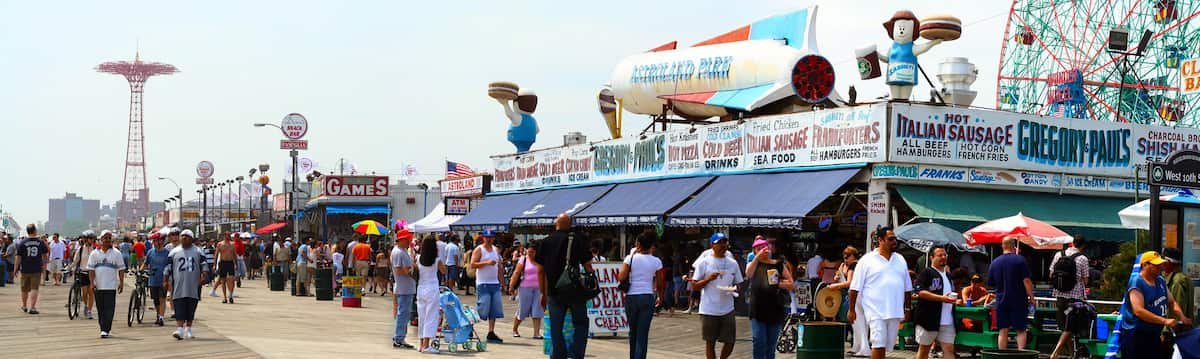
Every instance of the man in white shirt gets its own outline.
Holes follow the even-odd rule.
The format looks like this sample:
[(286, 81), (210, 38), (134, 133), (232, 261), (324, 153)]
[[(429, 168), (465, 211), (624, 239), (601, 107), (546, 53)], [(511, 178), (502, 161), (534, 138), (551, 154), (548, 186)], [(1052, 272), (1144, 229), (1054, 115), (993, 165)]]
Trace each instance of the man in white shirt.
[(52, 240), (49, 244), (50, 254), (50, 261), (48, 265), (48, 270), (51, 274), (53, 279), (53, 285), (58, 286), (62, 285), (62, 274), (64, 255), (67, 245), (60, 237), (58, 233), (54, 233)]
[(806, 263), (806, 277), (810, 279), (820, 279), (820, 270), (823, 259), (821, 255), (818, 253), (813, 255)]
[(119, 250), (113, 247), (113, 234), (109, 231), (103, 231), (100, 237), (102, 246), (92, 251), (88, 258), (87, 267), (90, 271), (91, 282), (95, 287), (95, 295), (96, 305), (99, 313), (100, 338), (109, 338), (116, 305), (116, 295), (123, 291), (123, 286), (125, 274), (125, 259)]
[[(913, 289), (905, 259), (899, 254), (894, 252), (897, 245), (897, 239), (890, 226), (877, 230), (878, 245), (877, 249), (864, 256), (858, 263), (850, 287), (848, 302), (849, 308), (855, 308), (858, 302), (862, 302), (863, 314), (868, 324), (872, 359), (884, 359), (887, 351), (891, 351), (896, 342), (899, 323), (904, 317), (908, 294)], [(853, 322), (856, 318), (856, 312), (851, 310), (848, 314), (848, 321)]]
[(723, 343), (720, 359), (728, 358), (732, 353), (736, 337), (736, 322), (734, 318), (734, 298), (736, 294), (736, 285), (744, 280), (737, 262), (728, 255), (728, 239), (725, 234), (717, 232), (710, 237), (713, 252), (711, 256), (699, 258), (694, 266), (696, 268), (693, 277), (694, 282), (693, 287), (701, 289), (701, 298), (699, 308), (702, 321), (702, 336), (706, 343), (705, 349), (707, 358), (716, 358), (715, 344), (718, 340)]

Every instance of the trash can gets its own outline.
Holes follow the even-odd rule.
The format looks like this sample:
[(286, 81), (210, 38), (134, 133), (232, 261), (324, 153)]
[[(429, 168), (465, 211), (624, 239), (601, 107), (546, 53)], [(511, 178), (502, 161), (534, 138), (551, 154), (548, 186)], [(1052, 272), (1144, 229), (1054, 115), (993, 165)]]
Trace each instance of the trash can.
[[(290, 296), (297, 296), (297, 286), (296, 281), (297, 277), (295, 271), (289, 271), (290, 289)], [(302, 270), (305, 269), (303, 266), (297, 266), (297, 268)]]
[(806, 322), (798, 324), (796, 337), (797, 341), (796, 345), (797, 359), (842, 359), (844, 354), (845, 324), (836, 322)]
[(285, 281), (283, 272), (281, 267), (275, 266), (270, 266), (268, 276), (270, 291), (283, 291), (285, 286)]
[(345, 276), (341, 279), (343, 280), (342, 293), (342, 307), (361, 307), (362, 299), (362, 293), (363, 277), (355, 276)]
[(981, 359), (1037, 359), (1040, 352), (1033, 350), (1011, 349), (986, 349), (981, 351)]
[(327, 266), (318, 265), (315, 271), (314, 283), (316, 300), (325, 301), (329, 301), (333, 300), (333, 270)]

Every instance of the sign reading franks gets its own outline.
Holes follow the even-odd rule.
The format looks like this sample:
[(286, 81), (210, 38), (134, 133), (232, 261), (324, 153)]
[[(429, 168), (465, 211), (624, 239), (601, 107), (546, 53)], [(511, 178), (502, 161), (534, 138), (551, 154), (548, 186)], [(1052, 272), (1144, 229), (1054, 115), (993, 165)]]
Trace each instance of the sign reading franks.
[(1167, 158), (1166, 162), (1154, 162), (1150, 163), (1149, 180), (1150, 185), (1183, 187), (1188, 188), (1200, 188), (1200, 152), (1193, 150), (1184, 150), (1175, 153)]

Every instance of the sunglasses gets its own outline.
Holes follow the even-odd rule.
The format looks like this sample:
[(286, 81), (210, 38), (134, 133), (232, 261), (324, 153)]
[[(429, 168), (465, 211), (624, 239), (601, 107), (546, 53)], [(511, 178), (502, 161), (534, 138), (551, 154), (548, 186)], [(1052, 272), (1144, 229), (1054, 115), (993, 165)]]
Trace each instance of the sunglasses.
[(891, 237), (887, 237), (884, 239), (891, 241), (897, 241), (898, 239), (898, 238), (894, 236), (889, 236)]

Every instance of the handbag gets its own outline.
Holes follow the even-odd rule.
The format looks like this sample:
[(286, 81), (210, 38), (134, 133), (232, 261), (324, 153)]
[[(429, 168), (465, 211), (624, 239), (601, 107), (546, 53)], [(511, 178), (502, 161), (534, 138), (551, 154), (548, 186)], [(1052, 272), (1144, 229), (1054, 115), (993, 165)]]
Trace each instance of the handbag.
[(598, 280), (595, 273), (581, 270), (579, 264), (571, 265), (571, 258), (574, 235), (569, 233), (567, 252), (565, 258), (564, 272), (559, 278), (555, 285), (556, 292), (556, 296), (569, 303), (576, 303), (590, 300), (599, 295), (600, 291)]
[(634, 258), (637, 254), (636, 253), (630, 256), (630, 268), (625, 279), (620, 281), (617, 286), (618, 290), (622, 292), (627, 294), (631, 287), (631, 281), (633, 265)]

